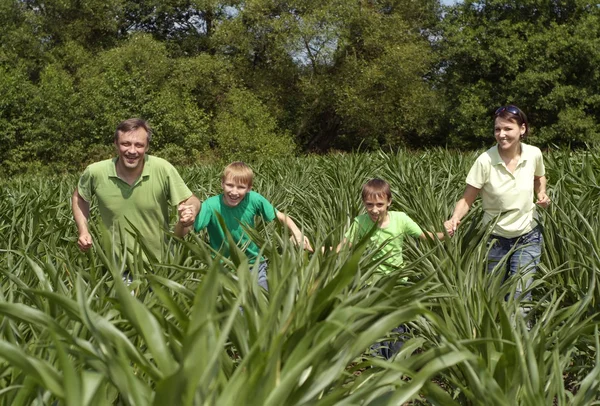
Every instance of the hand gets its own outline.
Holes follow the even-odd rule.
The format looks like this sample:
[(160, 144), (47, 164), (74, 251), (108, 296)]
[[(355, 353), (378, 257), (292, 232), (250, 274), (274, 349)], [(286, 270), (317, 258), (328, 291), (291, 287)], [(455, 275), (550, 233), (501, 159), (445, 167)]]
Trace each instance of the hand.
[(80, 250), (84, 252), (88, 251), (89, 249), (92, 245), (92, 239), (91, 235), (87, 232), (83, 232), (85, 233), (80, 233), (77, 243)]
[(291, 236), (290, 239), (292, 241), (297, 245), (302, 244), (304, 249), (310, 252), (314, 252), (313, 248), (307, 236)]
[(313, 248), (309, 240), (305, 235), (303, 238), (303, 245), (304, 249), (312, 253), (313, 252), (314, 252)]
[(545, 192), (541, 192), (537, 194), (538, 199), (536, 202), (537, 205), (541, 207), (546, 208), (550, 205), (551, 201), (550, 199)]
[(461, 221), (454, 218), (452, 218), (444, 222), (444, 226), (448, 235), (453, 236)]
[(194, 223), (196, 215), (195, 214), (193, 205), (188, 205), (181, 203), (178, 207), (179, 222), (182, 226), (187, 227), (192, 226)]

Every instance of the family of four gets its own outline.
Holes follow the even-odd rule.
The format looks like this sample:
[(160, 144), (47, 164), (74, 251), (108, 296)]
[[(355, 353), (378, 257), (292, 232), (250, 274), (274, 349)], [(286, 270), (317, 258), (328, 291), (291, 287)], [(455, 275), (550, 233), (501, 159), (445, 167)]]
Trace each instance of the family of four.
[[(124, 251), (132, 252), (136, 246), (135, 234), (139, 234), (149, 249), (156, 253), (162, 253), (171, 206), (177, 206), (178, 216), (174, 234), (183, 236), (193, 229), (196, 233), (206, 228), (211, 247), (225, 257), (229, 254), (225, 233), (219, 220), (220, 215), (234, 240), (244, 249), (250, 263), (257, 263), (259, 285), (267, 289), (266, 262), (259, 254), (260, 249), (244, 231), (244, 227), (254, 227), (257, 216), (268, 222), (276, 219), (289, 229), (295, 241), (309, 251), (313, 250), (309, 241), (290, 217), (275, 209), (267, 199), (252, 190), (253, 172), (244, 162), (234, 162), (224, 169), (221, 180), (223, 192), (201, 203), (185, 184), (176, 169), (163, 159), (147, 154), (153, 131), (143, 119), (129, 119), (119, 124), (113, 138), (118, 157), (89, 165), (82, 175), (72, 198), (73, 215), (78, 229), (78, 246), (85, 251), (93, 245), (88, 226), (91, 200), (95, 196), (102, 221)], [(478, 157), (467, 175), (465, 192), (457, 203), (451, 218), (444, 223), (446, 233), (452, 236), (477, 197), (481, 193), (485, 222), (492, 228), (489, 242), (488, 267), (490, 271), (497, 269), (501, 260), (505, 260), (504, 279), (517, 274), (520, 281), (515, 296), (526, 292), (525, 299), (529, 299), (531, 294), (527, 288), (541, 256), (542, 232), (536, 206), (546, 207), (551, 203), (546, 191), (545, 167), (540, 149), (522, 142), (530, 130), (525, 114), (515, 105), (500, 107), (494, 114), (494, 131), (496, 144)], [(382, 259), (380, 270), (386, 274), (402, 267), (402, 247), (405, 236), (442, 239), (447, 234), (425, 232), (405, 213), (389, 210), (392, 200), (390, 185), (382, 179), (372, 179), (363, 186), (362, 199), (366, 213), (355, 218), (338, 250), (360, 239), (372, 230), (371, 243), (376, 250), (375, 259)]]

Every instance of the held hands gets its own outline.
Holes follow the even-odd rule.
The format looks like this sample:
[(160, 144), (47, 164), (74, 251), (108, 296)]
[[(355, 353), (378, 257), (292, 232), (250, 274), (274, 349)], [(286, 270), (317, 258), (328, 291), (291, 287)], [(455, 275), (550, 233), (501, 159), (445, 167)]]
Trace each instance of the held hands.
[(87, 232), (82, 232), (84, 233), (80, 233), (77, 243), (80, 250), (84, 252), (88, 251), (89, 249), (92, 245), (92, 239), (91, 235)]
[(539, 194), (538, 192), (536, 204), (537, 205), (541, 207), (546, 208), (550, 205), (551, 201), (550, 199), (545, 192), (540, 192)]
[(187, 227), (192, 226), (194, 223), (196, 215), (193, 205), (188, 205), (181, 203), (178, 207), (178, 212), (179, 222), (182, 226)]
[(452, 218), (444, 222), (444, 226), (449, 236), (453, 236), (460, 223), (460, 220), (453, 218)]

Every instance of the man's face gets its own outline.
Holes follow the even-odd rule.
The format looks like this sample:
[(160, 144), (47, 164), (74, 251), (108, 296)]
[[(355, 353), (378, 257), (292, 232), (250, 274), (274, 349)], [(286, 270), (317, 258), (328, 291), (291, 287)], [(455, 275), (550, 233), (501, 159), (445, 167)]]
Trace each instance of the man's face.
[(367, 212), (373, 222), (381, 222), (385, 220), (387, 215), (388, 209), (391, 204), (391, 200), (389, 200), (384, 196), (368, 196), (363, 202)]
[(225, 204), (230, 207), (236, 207), (244, 198), (246, 194), (250, 191), (250, 187), (246, 184), (238, 181), (234, 181), (231, 177), (227, 177), (222, 183), (223, 192), (224, 200)]
[(125, 168), (130, 170), (138, 168), (143, 165), (145, 153), (148, 149), (148, 135), (145, 129), (141, 128), (125, 133), (120, 132), (117, 141), (114, 142), (117, 149), (119, 160)]

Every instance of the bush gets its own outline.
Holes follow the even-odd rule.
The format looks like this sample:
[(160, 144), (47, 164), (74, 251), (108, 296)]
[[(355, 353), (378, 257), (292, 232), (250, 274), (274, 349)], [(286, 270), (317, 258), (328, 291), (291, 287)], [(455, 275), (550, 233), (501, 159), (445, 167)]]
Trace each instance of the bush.
[(236, 160), (256, 160), (274, 157), (291, 156), (295, 150), (295, 145), (291, 135), (278, 129), (276, 122), (267, 109), (253, 94), (245, 90), (234, 88), (228, 94), (225, 101), (220, 107), (214, 124), (216, 149), (219, 156), (227, 161)]

